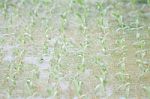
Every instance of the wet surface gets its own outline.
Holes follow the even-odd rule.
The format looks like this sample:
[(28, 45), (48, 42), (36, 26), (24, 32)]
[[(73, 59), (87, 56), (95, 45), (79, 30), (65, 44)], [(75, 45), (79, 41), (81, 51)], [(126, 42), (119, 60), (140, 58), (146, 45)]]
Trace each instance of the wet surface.
[[(76, 3), (71, 3), (68, 1), (57, 1), (46, 0), (42, 2), (32, 0), (30, 1), (17, 1), (13, 0), (8, 2), (8, 12), (1, 8), (0, 9), (0, 59), (0, 98), (5, 99), (9, 98), (20, 99), (41, 99), (45, 98), (50, 99), (149, 99), (150, 73), (150, 19), (149, 14), (150, 10), (148, 4), (134, 5), (128, 2), (111, 2), (106, 0), (100, 9), (100, 13), (96, 6), (96, 0), (91, 1), (87, 0), (84, 6)], [(80, 19), (80, 13), (83, 18)], [(84, 16), (86, 22), (84, 24)], [(65, 27), (61, 27), (63, 23)], [(11, 6), (12, 3), (15, 7)]]

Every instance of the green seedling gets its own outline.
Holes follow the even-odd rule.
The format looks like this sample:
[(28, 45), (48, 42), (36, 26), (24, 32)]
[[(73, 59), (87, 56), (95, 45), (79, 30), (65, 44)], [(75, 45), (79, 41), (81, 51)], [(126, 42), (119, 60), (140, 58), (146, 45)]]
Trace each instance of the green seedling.
[(81, 59), (81, 63), (78, 67), (78, 70), (83, 72), (85, 69), (85, 57), (84, 53), (80, 54), (79, 56)]
[(22, 33), (17, 37), (19, 38), (17, 38), (19, 43), (22, 45), (22, 44), (26, 44), (28, 40), (29, 41), (32, 41), (33, 40), (32, 36), (28, 33)]
[(109, 26), (108, 21), (106, 17), (107, 17), (107, 13), (109, 10), (109, 6), (105, 8), (104, 3), (104, 1), (100, 2), (97, 2), (96, 5), (96, 9), (98, 10), (98, 14), (97, 23), (98, 27), (100, 30), (101, 31), (105, 34), (107, 29), (109, 28)]
[(79, 20), (79, 25), (80, 23), (79, 27), (80, 25), (80, 30), (83, 35), (86, 35), (87, 27), (87, 18), (89, 13), (89, 9), (85, 6), (84, 6), (80, 9), (83, 9), (81, 11), (83, 12), (77, 11), (75, 13), (76, 15)]
[(134, 6), (136, 4), (137, 0), (131, 0), (131, 2)]
[(147, 95), (147, 98), (150, 98), (150, 86), (144, 86), (143, 88)]
[(44, 44), (43, 49), (43, 53), (47, 54), (49, 51), (49, 46), (48, 41), (45, 41)]
[(6, 18), (8, 11), (9, 0), (8, 2), (8, 0), (4, 0), (1, 4), (3, 8), (3, 13)]
[(98, 80), (100, 84), (98, 84), (95, 88), (96, 93), (100, 91), (102, 94), (103, 92), (103, 95), (107, 94), (104, 92), (106, 92), (107, 78), (108, 71), (107, 70), (108, 67), (106, 63), (103, 62), (102, 57), (98, 56), (98, 58), (97, 56), (95, 62), (99, 67), (99, 69), (100, 75), (96, 76), (96, 77)]
[(85, 52), (88, 47), (89, 47), (89, 42), (87, 38), (86, 41), (82, 42), (84, 43), (79, 45), (82, 47), (80, 47), (81, 51), (78, 55), (80, 57), (81, 63), (79, 65), (78, 69), (83, 72), (85, 70), (86, 66), (85, 62), (86, 64), (85, 60), (86, 56), (86, 53)]
[(138, 50), (140, 51), (136, 51), (136, 57), (142, 59), (144, 59), (146, 57), (147, 51), (145, 50)]
[(113, 16), (115, 19), (118, 25), (118, 27), (116, 31), (123, 30), (123, 34), (124, 34), (124, 30), (128, 28), (128, 27), (125, 23), (122, 15), (118, 12), (114, 12), (113, 15)]
[(103, 94), (103, 95), (107, 94), (104, 92), (106, 92), (106, 88), (107, 82), (106, 78), (100, 77), (95, 77), (100, 81), (100, 85), (99, 83), (95, 88), (96, 93), (99, 92)]
[(104, 8), (104, 1), (100, 1), (102, 2), (97, 2), (96, 4), (96, 8), (100, 11), (102, 11)]
[(98, 38), (98, 43), (100, 46), (103, 54), (104, 53), (106, 56), (108, 53), (108, 47), (107, 36), (107, 32), (106, 34), (100, 35)]
[(64, 33), (67, 22), (67, 17), (68, 11), (65, 11), (61, 16), (61, 25), (60, 32), (63, 33)]
[[(54, 65), (57, 67), (52, 67), (49, 74), (49, 81), (51, 79), (58, 80), (61, 76), (62, 75), (61, 72), (60, 73), (58, 66), (56, 66), (57, 64)], [(53, 66), (53, 65), (52, 64), (52, 66)], [(58, 72), (59, 71), (59, 74)]]
[(83, 6), (85, 1), (86, 0), (75, 0), (73, 1), (81, 6)]
[(11, 77), (9, 76), (7, 76), (6, 81), (8, 84), (8, 91), (9, 95), (13, 95), (12, 94), (16, 87), (16, 80), (15, 75)]
[(146, 67), (148, 67), (146, 62), (145, 64), (146, 54), (147, 56), (147, 51), (145, 49), (146, 45), (146, 41), (140, 38), (142, 38), (142, 34), (140, 34), (139, 30), (141, 29), (139, 27), (140, 23), (139, 18), (136, 18), (135, 22), (137, 30), (136, 28), (136, 41), (133, 45), (137, 48), (137, 50), (135, 54), (136, 58), (136, 63), (139, 67), (142, 72), (139, 78), (140, 80), (141, 78), (144, 74), (144, 73), (149, 71), (149, 69)]
[(128, 99), (130, 94), (130, 88), (131, 90), (130, 85), (132, 85), (128, 82), (127, 82), (124, 84), (119, 86), (118, 90), (124, 89), (125, 95), (125, 99)]
[(125, 95), (127, 99), (128, 99), (130, 94), (130, 91), (131, 87), (130, 89), (131, 84), (127, 82), (125, 85)]
[(80, 71), (84, 71), (86, 65), (85, 62), (85, 56), (86, 58), (85, 50), (88, 48), (89, 44), (89, 36), (87, 30), (87, 19), (89, 12), (89, 11), (88, 7), (85, 6), (83, 2), (85, 1), (83, 0), (79, 1), (81, 0), (77, 1), (77, 2), (80, 6), (82, 12), (78, 11), (75, 12), (75, 14), (77, 17), (79, 21), (79, 25), (80, 33), (81, 36), (84, 36), (83, 42), (80, 43), (81, 52), (80, 52), (79, 56), (81, 60), (81, 62), (78, 67), (78, 68)]
[(82, 34), (86, 34), (87, 27), (86, 24), (86, 20), (85, 16), (80, 15), (82, 14), (77, 13), (76, 15), (77, 15), (81, 22), (80, 25), (80, 30)]
[(33, 85), (33, 80), (32, 82), (29, 78), (26, 82), (28, 90), (28, 92), (30, 95), (34, 95), (32, 94), (34, 93), (36, 88), (34, 84)]
[(48, 96), (53, 96), (53, 97), (57, 96), (58, 92), (56, 88), (48, 88), (47, 90)]
[(73, 84), (74, 84), (77, 96), (81, 96), (82, 92), (82, 90), (83, 82), (76, 78), (73, 79)]

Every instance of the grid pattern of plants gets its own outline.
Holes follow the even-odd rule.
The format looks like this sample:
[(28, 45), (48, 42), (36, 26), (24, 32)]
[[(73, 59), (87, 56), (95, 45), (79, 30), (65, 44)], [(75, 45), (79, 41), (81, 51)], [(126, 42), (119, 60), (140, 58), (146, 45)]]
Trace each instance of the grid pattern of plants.
[(150, 0), (0, 0), (0, 98), (3, 99), (149, 99), (150, 97)]

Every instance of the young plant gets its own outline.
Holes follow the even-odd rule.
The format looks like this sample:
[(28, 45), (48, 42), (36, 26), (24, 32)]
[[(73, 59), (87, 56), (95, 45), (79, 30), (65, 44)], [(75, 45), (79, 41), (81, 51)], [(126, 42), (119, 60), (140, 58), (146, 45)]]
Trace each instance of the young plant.
[(102, 56), (99, 56), (96, 58), (96, 62), (95, 62), (99, 67), (99, 69), (100, 75), (97, 75), (96, 77), (98, 80), (100, 84), (99, 84), (95, 87), (95, 91), (98, 92), (100, 91), (102, 94), (103, 95), (107, 94), (104, 92), (106, 92), (107, 78), (108, 70), (107, 69), (108, 67), (106, 63), (104, 63), (101, 57)]
[(98, 11), (97, 24), (97, 25), (99, 29), (103, 34), (107, 34), (106, 31), (109, 27), (107, 16), (107, 12), (109, 11), (109, 6), (107, 7), (104, 6), (104, 1), (100, 1), (102, 2), (97, 2), (96, 4), (96, 8)]
[(84, 43), (79, 45), (82, 47), (80, 47), (81, 51), (78, 56), (80, 57), (81, 62), (78, 67), (78, 69), (82, 72), (85, 70), (86, 66), (85, 57), (86, 59), (86, 50), (89, 46), (89, 42), (87, 38), (86, 41), (82, 42)]
[(77, 96), (81, 96), (82, 94), (82, 90), (83, 82), (77, 78), (75, 77), (73, 80), (73, 82)]
[(131, 2), (134, 6), (136, 4), (137, 0), (131, 0)]
[(28, 79), (27, 78), (26, 84), (28, 89), (28, 93), (29, 95), (33, 95), (35, 91), (36, 88), (35, 85), (34, 85), (32, 80)]
[[(6, 78), (6, 82), (8, 85), (8, 92), (10, 96), (11, 96), (16, 87), (16, 76), (12, 74), (11, 75), (9, 74)], [(9, 75), (10, 75), (10, 76), (9, 77)]]
[(147, 50), (145, 50), (146, 45), (146, 41), (142, 39), (142, 35), (139, 31), (140, 29), (140, 25), (139, 18), (136, 18), (135, 22), (136, 30), (136, 41), (133, 45), (137, 48), (137, 50), (135, 54), (136, 58), (136, 62), (140, 69), (142, 73), (141, 72), (140, 79), (144, 74), (144, 73), (149, 71), (149, 69), (147, 67), (147, 63), (145, 63), (146, 59)]
[(48, 88), (47, 89), (48, 96), (56, 97), (58, 93), (57, 88), (55, 87), (50, 88), (52, 87), (50, 87)]
[[(80, 48), (81, 50), (81, 51), (78, 56), (80, 57), (81, 62), (78, 67), (78, 68), (82, 73), (84, 71), (86, 67), (85, 68), (86, 64), (85, 65), (86, 61), (85, 63), (86, 54), (86, 50), (89, 46), (89, 34), (87, 30), (87, 19), (89, 12), (88, 6), (87, 8), (84, 4), (84, 0), (82, 0), (80, 1), (76, 2), (78, 3), (80, 8), (82, 9), (80, 10), (84, 12), (81, 13), (80, 11), (76, 11), (75, 15), (76, 15), (79, 21), (79, 30), (80, 34), (79, 35), (83, 36), (83, 40), (80, 44), (79, 50)], [(82, 1), (82, 4), (81, 2)]]
[(61, 16), (61, 25), (60, 32), (63, 33), (64, 33), (66, 27), (67, 21), (67, 17), (68, 11), (65, 11)]
[(150, 86), (144, 86), (143, 88), (147, 95), (147, 98), (150, 98)]

